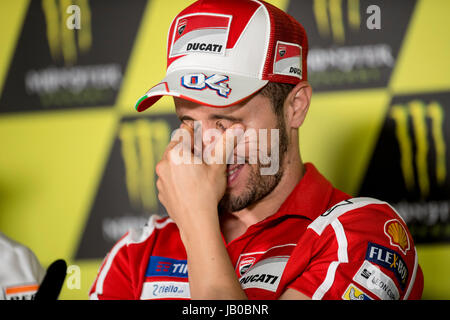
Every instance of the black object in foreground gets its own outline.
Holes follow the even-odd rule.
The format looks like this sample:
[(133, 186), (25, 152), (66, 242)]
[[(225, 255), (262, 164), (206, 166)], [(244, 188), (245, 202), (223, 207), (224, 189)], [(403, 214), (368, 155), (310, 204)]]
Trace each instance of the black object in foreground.
[(45, 276), (36, 294), (35, 299), (37, 301), (44, 301), (57, 300), (63, 285), (66, 275), (67, 269), (67, 265), (65, 261), (60, 259), (53, 262), (48, 268)]

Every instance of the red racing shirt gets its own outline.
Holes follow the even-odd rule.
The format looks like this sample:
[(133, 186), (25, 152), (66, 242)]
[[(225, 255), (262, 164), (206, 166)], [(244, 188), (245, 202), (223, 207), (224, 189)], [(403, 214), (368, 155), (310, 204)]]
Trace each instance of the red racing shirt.
[[(423, 288), (423, 278), (413, 240), (404, 221), (388, 203), (372, 198), (353, 198), (333, 187), (317, 170), (312, 164), (306, 163), (303, 177), (276, 213), (249, 227), (243, 235), (225, 244), (240, 283), (249, 299), (277, 299), (288, 288), (295, 289), (314, 299), (334, 299), (357, 300), (384, 299), (392, 300), (405, 299), (420, 299)], [(163, 218), (153, 215), (142, 230), (131, 230), (120, 239), (105, 258), (90, 292), (90, 299), (190, 299), (186, 252), (175, 223), (168, 217)]]

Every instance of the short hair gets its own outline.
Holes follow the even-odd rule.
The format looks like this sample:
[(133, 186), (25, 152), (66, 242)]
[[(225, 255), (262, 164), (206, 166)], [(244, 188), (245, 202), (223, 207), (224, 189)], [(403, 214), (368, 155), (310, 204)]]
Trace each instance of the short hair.
[(272, 107), (277, 119), (277, 126), (280, 130), (280, 154), (283, 154), (287, 151), (289, 142), (286, 125), (284, 117), (284, 103), (288, 95), (295, 86), (295, 85), (283, 83), (269, 82), (258, 92), (262, 95), (268, 98), (271, 102)]
[(283, 108), (285, 100), (290, 92), (296, 85), (283, 83), (273, 82), (268, 82), (260, 91), (259, 93), (266, 97), (270, 99), (273, 109), (273, 110), (277, 117), (279, 121), (283, 121), (284, 117)]

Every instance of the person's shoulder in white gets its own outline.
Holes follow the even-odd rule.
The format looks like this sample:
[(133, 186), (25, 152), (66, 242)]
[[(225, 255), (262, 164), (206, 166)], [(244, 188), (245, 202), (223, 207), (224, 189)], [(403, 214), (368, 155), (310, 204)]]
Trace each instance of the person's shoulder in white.
[(29, 300), (33, 298), (37, 290), (45, 275), (45, 271), (36, 256), (30, 249), (14, 240), (9, 238), (0, 231), (0, 300)]

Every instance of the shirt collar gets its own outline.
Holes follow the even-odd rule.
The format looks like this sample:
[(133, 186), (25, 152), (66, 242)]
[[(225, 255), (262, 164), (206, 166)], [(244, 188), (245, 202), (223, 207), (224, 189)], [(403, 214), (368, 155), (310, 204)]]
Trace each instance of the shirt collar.
[[(320, 173), (312, 163), (304, 163), (305, 173), (296, 186), (275, 214), (267, 218), (267, 220), (272, 220), (287, 215), (299, 215), (307, 218), (314, 221), (318, 216), (325, 212), (330, 206), (332, 201), (334, 191), (339, 191), (333, 187), (331, 183)], [(343, 193), (344, 196), (347, 196)]]
[(299, 216), (313, 221), (330, 207), (336, 203), (350, 197), (346, 194), (333, 187), (331, 183), (318, 171), (312, 163), (304, 163), (305, 173), (293, 190), (280, 207), (276, 213), (255, 224), (250, 226), (244, 234), (237, 238), (238, 239), (248, 236), (258, 231), (279, 219), (289, 216)]

